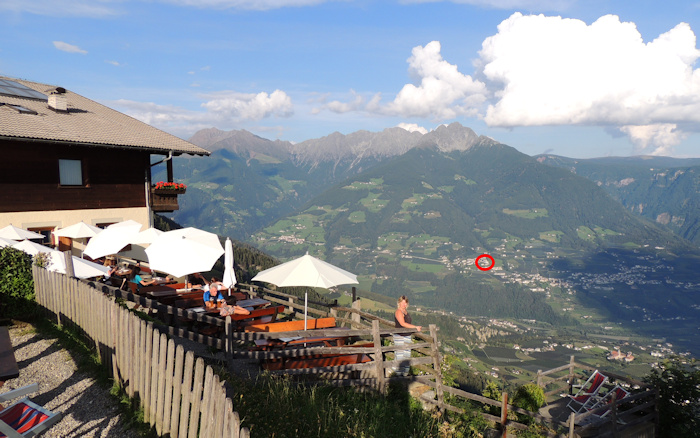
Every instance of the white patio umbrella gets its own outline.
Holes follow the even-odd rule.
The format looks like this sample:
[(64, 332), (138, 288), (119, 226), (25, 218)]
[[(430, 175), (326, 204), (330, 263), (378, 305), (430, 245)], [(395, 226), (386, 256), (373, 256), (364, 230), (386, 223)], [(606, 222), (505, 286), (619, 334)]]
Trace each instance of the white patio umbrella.
[(234, 286), (237, 282), (234, 269), (234, 259), (231, 240), (227, 238), (225, 245), (224, 272), (222, 281), (225, 287), (230, 288)]
[(17, 243), (19, 243), (15, 240), (9, 239), (0, 237), (0, 248), (8, 246), (11, 246)]
[(179, 277), (185, 276), (193, 273), (209, 271), (224, 252), (218, 237), (214, 234), (195, 228), (190, 227), (166, 232), (161, 235), (145, 250), (149, 260), (149, 264), (152, 270), (163, 272)]
[(93, 259), (108, 255), (116, 254), (131, 242), (130, 241), (142, 228), (141, 224), (132, 220), (128, 220), (110, 225), (89, 241), (83, 253)]
[[(66, 274), (66, 268), (64, 253), (28, 240), (24, 240), (12, 246), (33, 256), (39, 253), (46, 253), (49, 257), (49, 266), (47, 266), (47, 270)], [(103, 276), (109, 271), (108, 267), (88, 261), (78, 257), (72, 256), (74, 273), (77, 278), (89, 278)]]
[(59, 237), (65, 237), (73, 239), (83, 239), (92, 238), (104, 230), (101, 228), (87, 224), (82, 221), (79, 222), (52, 232), (54, 236)]
[(30, 231), (20, 228), (13, 226), (11, 224), (1, 229), (0, 230), (0, 237), (4, 238), (18, 241), (26, 239), (43, 239), (44, 235)]
[(163, 234), (163, 231), (157, 229), (152, 227), (140, 232), (133, 237), (130, 241), (131, 244), (150, 244), (154, 242), (159, 236)]
[[(251, 280), (265, 282), (274, 284), (280, 287), (295, 286), (317, 287), (328, 288), (335, 286), (346, 284), (358, 284), (356, 275), (314, 257), (307, 253), (304, 256), (260, 272)], [(305, 295), (305, 305), (304, 318), (306, 331), (306, 326), (308, 302), (308, 292)]]
[(53, 232), (54, 236), (59, 237), (67, 237), (73, 239), (86, 238), (90, 238), (95, 236), (104, 230), (101, 228), (87, 224), (82, 221), (75, 224), (60, 229)]
[(24, 240), (17, 242), (11, 247), (23, 251), (33, 256), (41, 252), (49, 254), (53, 252), (57, 253), (62, 254), (61, 252), (56, 250), (29, 240)]

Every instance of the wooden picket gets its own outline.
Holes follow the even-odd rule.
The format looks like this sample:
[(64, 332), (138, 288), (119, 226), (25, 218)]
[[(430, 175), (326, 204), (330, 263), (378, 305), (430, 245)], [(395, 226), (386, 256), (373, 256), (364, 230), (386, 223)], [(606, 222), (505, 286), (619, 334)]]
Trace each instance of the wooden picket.
[(176, 345), (174, 340), (120, 305), (111, 297), (81, 281), (34, 266), (33, 271), (37, 302), (55, 317), (58, 324), (71, 326), (85, 335), (94, 346), (102, 364), (122, 386), (128, 395), (133, 398), (144, 412), (144, 420), (152, 425), (158, 435), (182, 438), (199, 436), (229, 438), (250, 437), (249, 430), (241, 426), (238, 413), (234, 411), (231, 399), (226, 397), (225, 382), (221, 382), (213, 369), (181, 345)]

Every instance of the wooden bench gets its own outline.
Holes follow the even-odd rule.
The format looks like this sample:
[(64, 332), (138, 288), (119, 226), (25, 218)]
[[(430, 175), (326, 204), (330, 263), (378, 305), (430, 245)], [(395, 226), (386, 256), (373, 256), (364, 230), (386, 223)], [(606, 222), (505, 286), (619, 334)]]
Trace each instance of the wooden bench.
[[(274, 322), (268, 323), (247, 325), (244, 330), (247, 332), (283, 332), (304, 330), (304, 320), (294, 320), (296, 321), (278, 322)], [(308, 319), (306, 320), (307, 329), (312, 329), (331, 328), (336, 326), (336, 321), (334, 317), (327, 317), (329, 318)]]
[(231, 316), (232, 321), (235, 325), (237, 330), (253, 325), (256, 325), (274, 322), (279, 314), (284, 312), (286, 306), (280, 305), (278, 306), (274, 306), (252, 310), (249, 314), (235, 314)]

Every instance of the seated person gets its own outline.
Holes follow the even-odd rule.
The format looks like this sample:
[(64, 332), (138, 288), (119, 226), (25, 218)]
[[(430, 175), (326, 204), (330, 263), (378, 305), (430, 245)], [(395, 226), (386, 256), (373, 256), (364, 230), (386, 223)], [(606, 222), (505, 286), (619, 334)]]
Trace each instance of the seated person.
[(208, 308), (221, 307), (226, 304), (225, 299), (221, 293), (216, 285), (212, 285), (208, 290), (204, 292), (203, 297), (205, 307)]
[(207, 290), (209, 285), (207, 281), (202, 275), (201, 273), (195, 273), (188, 277), (188, 281), (187, 288), (194, 289), (202, 289)]
[(142, 287), (154, 285), (157, 282), (153, 279), (149, 280), (145, 280), (141, 277), (140, 272), (138, 265), (133, 270), (134, 275), (131, 281), (136, 284), (139, 289)]
[(206, 308), (213, 308), (217, 307), (220, 308), (220, 316), (227, 316), (235, 314), (248, 314), (251, 312), (239, 305), (227, 305), (225, 299), (218, 289), (218, 286), (215, 284), (210, 286), (210, 290), (206, 291), (203, 296)]

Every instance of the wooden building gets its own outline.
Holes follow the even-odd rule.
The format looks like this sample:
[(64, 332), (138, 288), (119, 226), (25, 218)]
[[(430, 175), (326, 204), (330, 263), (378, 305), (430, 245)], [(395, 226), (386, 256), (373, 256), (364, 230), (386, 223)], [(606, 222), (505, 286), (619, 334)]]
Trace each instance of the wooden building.
[(130, 219), (150, 226), (153, 211), (173, 211), (178, 208), (177, 195), (183, 190), (164, 192), (155, 188), (151, 178), (151, 166), (164, 160), (168, 168), (168, 180), (173, 181), (171, 157), (183, 154), (210, 155), (206, 150), (61, 87), (0, 76), (0, 228), (10, 224), (49, 235), (51, 230), (71, 225), (80, 221), (99, 226)]

